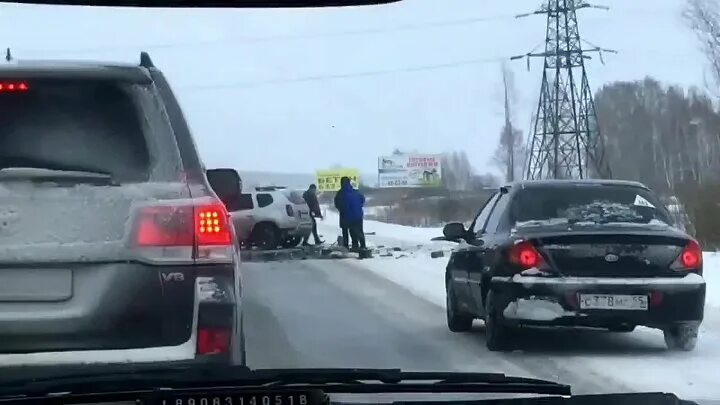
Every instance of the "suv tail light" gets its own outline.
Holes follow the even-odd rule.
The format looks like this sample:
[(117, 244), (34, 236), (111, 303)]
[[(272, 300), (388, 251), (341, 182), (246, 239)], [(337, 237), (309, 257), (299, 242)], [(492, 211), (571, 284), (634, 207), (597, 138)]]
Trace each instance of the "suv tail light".
[(527, 241), (520, 241), (511, 247), (509, 253), (509, 262), (516, 265), (524, 270), (532, 268), (538, 268), (544, 265), (544, 259), (531, 242)]
[(214, 328), (198, 328), (197, 343), (196, 353), (199, 355), (210, 355), (228, 352), (230, 348), (231, 333), (230, 330)]
[(27, 91), (29, 87), (26, 82), (14, 82), (0, 81), (0, 92), (6, 93), (9, 92), (23, 92)]
[(288, 204), (286, 206), (286, 212), (289, 217), (293, 217), (294, 215), (294, 211), (292, 206)]
[(702, 264), (702, 250), (697, 241), (689, 240), (671, 267), (677, 270), (695, 270), (701, 268)]
[(167, 204), (157, 204), (138, 207), (134, 214), (131, 244), (140, 257), (149, 261), (166, 263), (189, 262), (225, 262), (232, 261), (233, 255), (232, 236), (230, 228), (229, 214), (222, 203), (213, 198), (172, 201)]

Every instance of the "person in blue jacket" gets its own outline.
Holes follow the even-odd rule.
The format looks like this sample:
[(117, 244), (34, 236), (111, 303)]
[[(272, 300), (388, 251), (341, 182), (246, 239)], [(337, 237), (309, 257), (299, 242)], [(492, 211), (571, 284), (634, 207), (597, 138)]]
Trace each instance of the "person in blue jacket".
[(352, 247), (366, 250), (366, 243), (364, 235), (363, 222), (364, 213), (363, 208), (365, 202), (365, 198), (363, 194), (353, 188), (349, 177), (341, 177), (341, 189), (336, 193), (334, 204), (339, 213), (340, 219), (340, 226), (342, 230), (344, 247), (348, 248), (348, 233), (352, 240)]

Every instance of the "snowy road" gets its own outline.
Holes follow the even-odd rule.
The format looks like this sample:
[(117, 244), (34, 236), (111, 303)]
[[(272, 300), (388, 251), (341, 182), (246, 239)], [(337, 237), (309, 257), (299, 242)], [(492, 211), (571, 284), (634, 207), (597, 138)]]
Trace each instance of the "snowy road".
[[(705, 274), (708, 285), (706, 318), (701, 328), (698, 348), (690, 353), (666, 351), (660, 331), (643, 328), (627, 334), (599, 331), (525, 330), (518, 341), (522, 350), (509, 353), (488, 352), (485, 347), (483, 322), (477, 322), (472, 333), (452, 334), (445, 326), (443, 273), (447, 258), (431, 259), (428, 252), (452, 246), (445, 242), (428, 242), (439, 230), (410, 228), (368, 221), (365, 230), (376, 234), (368, 237), (369, 245), (404, 248), (392, 257), (379, 257), (368, 260), (334, 260), (244, 263), (245, 306), (248, 359), (251, 367), (397, 367), (414, 370), (446, 370), (503, 372), (507, 374), (545, 378), (572, 384), (575, 392), (648, 391), (670, 391), (689, 399), (720, 399), (720, 388), (715, 377), (720, 354), (720, 254), (706, 253)], [(319, 224), (320, 232), (329, 243), (337, 236), (336, 219), (331, 217)]]
[[(550, 358), (568, 353), (605, 351), (613, 354), (630, 350), (660, 350), (633, 347), (632, 341), (622, 336), (596, 333), (589, 339), (579, 339), (573, 334), (551, 334), (540, 339), (547, 344), (536, 345), (537, 353), (531, 354), (515, 353), (503, 354), (488, 352), (484, 344), (484, 332), (481, 322), (470, 334), (453, 334), (446, 328), (443, 308), (420, 298), (391, 282), (355, 265), (352, 260), (338, 261), (323, 260), (262, 263), (246, 263), (244, 278), (246, 289), (245, 307), (248, 362), (251, 367), (382, 367), (415, 370), (449, 370), (502, 372), (513, 375), (534, 376), (571, 383), (577, 392), (630, 391), (628, 387), (590, 372), (578, 372), (578, 368), (565, 368)], [(530, 344), (539, 338), (531, 334), (521, 339)]]

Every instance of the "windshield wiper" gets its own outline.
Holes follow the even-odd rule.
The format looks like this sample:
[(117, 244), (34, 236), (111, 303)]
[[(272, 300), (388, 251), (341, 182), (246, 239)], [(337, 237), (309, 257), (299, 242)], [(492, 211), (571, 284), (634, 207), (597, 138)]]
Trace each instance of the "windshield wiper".
[(320, 389), (327, 393), (521, 393), (553, 395), (571, 395), (570, 386), (546, 380), (509, 376), (499, 373), (453, 372), (409, 372), (398, 369), (268, 369), (251, 370), (242, 366), (220, 367), (216, 365), (200, 366), (180, 366), (168, 368), (151, 368), (127, 367), (102, 371), (104, 367), (90, 367), (86, 365), (83, 371), (74, 372), (60, 367), (42, 376), (27, 370), (24, 377), (19, 378), (18, 370), (8, 369), (9, 374), (16, 378), (9, 380), (0, 380), (0, 397), (19, 395), (44, 395), (56, 392), (107, 392), (133, 390), (151, 390), (161, 388), (195, 388), (213, 386), (256, 387), (288, 387), (310, 389)]
[(501, 373), (465, 372), (433, 372), (403, 371), (399, 369), (262, 369), (254, 371), (260, 379), (269, 380), (263, 384), (269, 386), (283, 386), (297, 384), (307, 384), (331, 393), (363, 393), (436, 392), (457, 392), (461, 393), (474, 392), (532, 393), (536, 394), (571, 395), (571, 389), (569, 385), (560, 384), (552, 381), (532, 378), (507, 376)]

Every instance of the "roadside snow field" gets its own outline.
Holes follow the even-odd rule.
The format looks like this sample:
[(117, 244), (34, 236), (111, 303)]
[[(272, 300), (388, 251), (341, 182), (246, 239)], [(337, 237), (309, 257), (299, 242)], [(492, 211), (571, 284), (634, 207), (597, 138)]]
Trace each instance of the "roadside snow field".
[[(720, 386), (715, 377), (720, 367), (720, 253), (704, 252), (704, 274), (707, 284), (705, 319), (701, 327), (697, 348), (691, 352), (672, 352), (665, 349), (662, 332), (647, 328), (639, 328), (627, 334), (598, 331), (582, 332), (579, 339), (586, 339), (591, 342), (582, 342), (574, 335), (568, 340), (567, 335), (575, 332), (546, 332), (552, 336), (548, 340), (559, 339), (562, 343), (547, 343), (527, 350), (506, 354), (510, 356), (526, 356), (545, 359), (557, 367), (583, 374), (590, 378), (594, 375), (615, 381), (633, 391), (658, 391), (671, 392), (688, 399), (720, 399)], [(393, 251), (391, 257), (380, 257), (354, 262), (358, 265), (404, 287), (416, 295), (445, 308), (444, 271), (451, 250), (457, 244), (441, 241), (429, 241), (434, 237), (442, 235), (442, 228), (417, 228), (365, 220), (365, 233), (376, 233), (365, 237), (369, 247), (399, 247), (401, 251)], [(327, 210), (325, 221), (318, 221), (319, 232), (327, 243), (333, 243), (340, 233), (337, 213)], [(430, 252), (444, 250), (444, 257), (434, 259), (430, 257)], [(564, 338), (557, 333), (567, 333)]]

